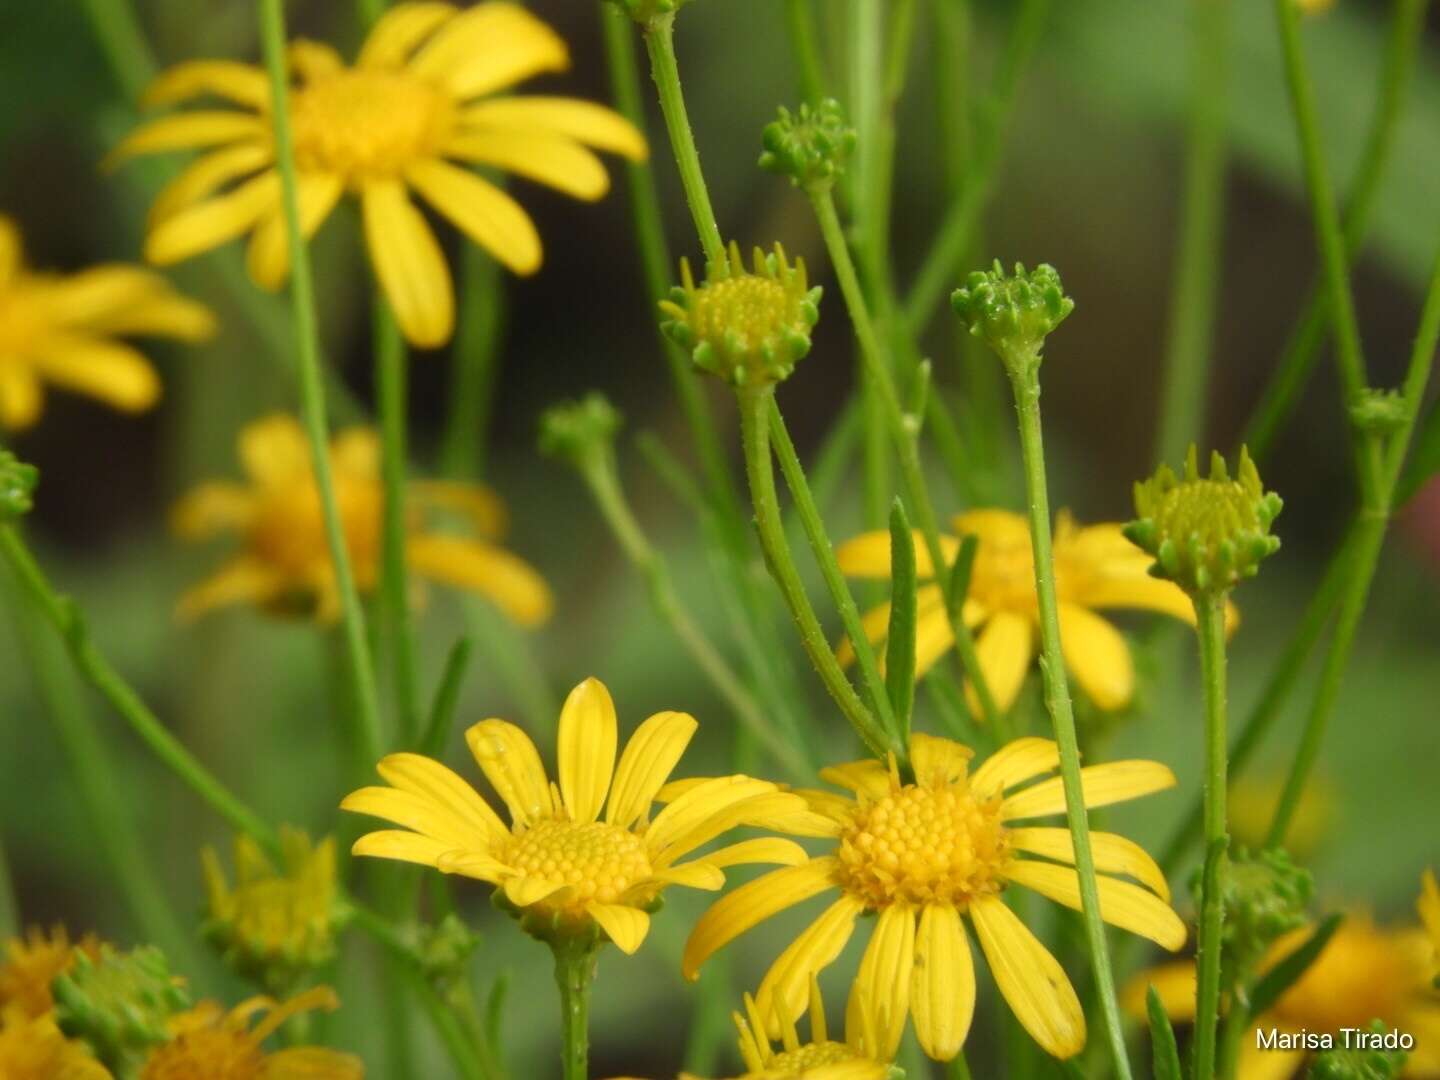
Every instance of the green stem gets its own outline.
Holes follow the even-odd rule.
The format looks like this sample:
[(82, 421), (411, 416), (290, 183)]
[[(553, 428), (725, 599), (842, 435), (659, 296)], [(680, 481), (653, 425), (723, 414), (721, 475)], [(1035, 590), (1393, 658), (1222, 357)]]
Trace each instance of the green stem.
[(830, 694), (870, 750), (883, 759), (891, 751), (904, 760), (906, 749), (893, 743), (891, 733), (879, 724), (850, 685), (834, 654), (811, 605), (788, 548), (775, 486), (770, 445), (770, 410), (774, 393), (773, 386), (742, 388), (737, 394), (740, 411), (743, 448), (758, 534), (770, 571), (798, 628), (802, 644)]
[(578, 938), (560, 939), (552, 945), (555, 959), (555, 975), (560, 997), (562, 1028), (562, 1059), (564, 1080), (588, 1080), (588, 1026), (591, 985), (595, 974), (598, 946), (593, 940)]
[(20, 931), (20, 913), (12, 876), (3, 841), (3, 834), (0, 834), (0, 939), (6, 939), (18, 936)]
[(154, 58), (132, 7), (126, 0), (84, 0), (84, 6), (103, 53), (127, 98), (133, 103), (139, 100), (158, 70)]
[(277, 161), (280, 171), (291, 264), (291, 290), (303, 416), (311, 448), (312, 464), (321, 503), (336, 585), (340, 598), (349, 677), (353, 685), (356, 707), (355, 734), (365, 759), (372, 762), (380, 758), (382, 745), (378, 696), (365, 626), (336, 497), (329, 459), (326, 411), (313, 281), (307, 248), (300, 226), (296, 169), (288, 102), (289, 90), (285, 56), (284, 0), (260, 0), (260, 28), (274, 107), (272, 111)]
[(236, 829), (248, 834), (273, 855), (279, 855), (279, 841), (273, 829), (233, 794), (178, 742), (90, 640), (81, 614), (73, 602), (57, 593), (12, 525), (0, 526), (0, 554), (8, 561), (26, 592), (66, 645), (73, 663), (84, 677), (123, 718), (142, 741), (186, 785)]
[(1204, 817), (1207, 865), (1201, 900), (1197, 953), (1197, 994), (1192, 1077), (1213, 1078), (1220, 996), (1221, 938), (1228, 838), (1226, 805), (1227, 781), (1227, 717), (1224, 596), (1207, 593), (1194, 595), (1206, 707), (1204, 734), (1205, 760)]
[(1007, 361), (1015, 399), (1025, 476), (1040, 628), (1041, 668), (1045, 697), (1058, 746), (1068, 825), (1074, 847), (1085, 931), (1105, 1032), (1118, 1074), (1124, 1080), (1131, 1077), (1101, 914), (1080, 768), (1078, 742), (1060, 639), (1051, 542), (1051, 524), (1042, 438), (1038, 357), (1027, 363)]
[(407, 513), (406, 479), (407, 463), (407, 371), (405, 346), (389, 304), (376, 290), (374, 317), (376, 382), (382, 450), (381, 466), (384, 494), (382, 530), (380, 588), (381, 610), (392, 664), (400, 741), (408, 746), (418, 736), (421, 720), (415, 643), (410, 622), (409, 588), (406, 555)]
[(1223, 226), (1230, 27), (1230, 0), (1191, 0), (1192, 37), (1190, 118), (1179, 245), (1176, 254), (1166, 351), (1161, 414), (1155, 454), (1159, 461), (1179, 460), (1190, 443), (1200, 438), (1203, 432)]
[(483, 476), (487, 449), (487, 436), (492, 414), (500, 345), (505, 319), (504, 287), (498, 263), (475, 244), (465, 244), (461, 258), (461, 314), (451, 355), (451, 388), (440, 453), (441, 473), (457, 480)]
[(674, 46), (673, 31), (674, 13), (657, 16), (646, 26), (644, 35), (651, 63), (652, 75), (658, 91), (660, 105), (685, 194), (708, 264), (721, 265), (724, 260), (724, 244), (705, 182), (682, 91)]
[(818, 30), (811, 0), (785, 0), (785, 17), (798, 76), (800, 90), (803, 100), (816, 105), (824, 98), (826, 81), (820, 51)]

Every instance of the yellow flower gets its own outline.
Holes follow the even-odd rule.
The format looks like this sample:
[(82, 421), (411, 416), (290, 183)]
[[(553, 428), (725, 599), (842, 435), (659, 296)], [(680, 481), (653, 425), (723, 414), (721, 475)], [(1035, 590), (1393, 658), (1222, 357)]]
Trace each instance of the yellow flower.
[[(1053, 548), (1063, 652), (1068, 669), (1087, 695), (1100, 709), (1115, 710), (1128, 705), (1134, 693), (1134, 670), (1129, 648), (1119, 631), (1095, 610), (1113, 608), (1137, 608), (1161, 612), (1194, 624), (1193, 604), (1178, 586), (1149, 576), (1152, 559), (1123, 536), (1119, 523), (1078, 527), (1066, 512), (1057, 518)], [(976, 535), (978, 545), (962, 615), (966, 625), (980, 631), (975, 645), (980, 665), (998, 708), (1007, 711), (1018, 694), (1038, 644), (1038, 615), (1028, 522), (1019, 514), (984, 508), (954, 516), (955, 533)], [(921, 585), (918, 592), (916, 657), (917, 675), (923, 674), (950, 650), (954, 643), (939, 584)], [(861, 535), (841, 545), (837, 554), (842, 571), (854, 577), (886, 579), (890, 575), (890, 536), (886, 530)], [(866, 614), (863, 622), (872, 642), (885, 640), (890, 606), (884, 605)], [(934, 576), (923, 538), (915, 534), (917, 573), (922, 581)], [(957, 537), (943, 537), (946, 561), (953, 561), (960, 547)], [(854, 657), (848, 640), (838, 650), (846, 663)], [(1235, 610), (1229, 606), (1226, 617), (1233, 629)], [(972, 710), (978, 712), (978, 703), (966, 687)]]
[(1427, 870), (1422, 876), (1422, 891), (1417, 903), (1417, 911), (1430, 940), (1431, 951), (1432, 977), (1440, 986), (1440, 890), (1433, 870)]
[(638, 726), (616, 764), (617, 722), (612, 698), (602, 682), (590, 677), (568, 694), (558, 724), (558, 786), (549, 783), (534, 744), (519, 727), (499, 719), (484, 720), (467, 730), (467, 742), (478, 764), (510, 812), (510, 828), (468, 783), (440, 763), (414, 754), (392, 754), (379, 762), (378, 771), (391, 787), (367, 787), (347, 796), (341, 808), (378, 817), (415, 831), (387, 830), (368, 834), (356, 842), (353, 853), (424, 864), (498, 885), (528, 931), (539, 936), (581, 934), (598, 925), (626, 954), (636, 952), (649, 930), (649, 911), (669, 884), (717, 891), (724, 883), (723, 867), (747, 863), (798, 864), (807, 856), (793, 841), (769, 838), (739, 842), (681, 864), (678, 860), (736, 826), (787, 813), (810, 817), (801, 798), (780, 792), (774, 784), (737, 775), (703, 780), (650, 820), (650, 807), (698, 726), (692, 716), (676, 712), (659, 712)]
[(69, 970), (77, 954), (82, 952), (98, 959), (100, 942), (94, 935), (87, 935), (76, 943), (72, 943), (64, 926), (57, 925), (48, 933), (36, 927), (30, 928), (23, 939), (14, 937), (5, 943), (5, 960), (0, 965), (0, 1016), (17, 1013), (22, 1017), (31, 1018), (49, 1014), (55, 1006), (50, 986), (55, 977)]
[[(407, 338), (417, 346), (436, 347), (450, 339), (454, 320), (453, 288), (442, 249), (410, 195), (411, 189), (510, 269), (528, 275), (541, 265), (541, 243), (530, 217), (510, 195), (453, 160), (514, 173), (578, 198), (595, 201), (608, 191), (608, 172), (588, 146), (640, 160), (647, 154), (643, 136), (621, 116), (592, 102), (562, 97), (492, 96), (532, 76), (568, 68), (568, 50), (555, 31), (516, 4), (492, 0), (462, 11), (447, 3), (397, 3), (375, 25), (353, 66), (347, 66), (329, 45), (299, 40), (288, 56), (295, 83), (289, 103), (304, 233), (313, 236), (346, 191), (359, 197), (367, 246), (381, 286)], [(161, 193), (151, 210), (145, 256), (156, 264), (171, 264), (250, 232), (247, 260), (251, 277), (265, 288), (278, 288), (289, 272), (289, 254), (271, 121), (271, 95), (266, 72), (256, 67), (229, 61), (196, 61), (172, 67), (149, 88), (146, 101), (159, 106), (212, 95), (234, 106), (181, 112), (146, 124), (118, 146), (111, 161), (151, 152), (204, 148), (207, 152)]]
[(148, 361), (135, 349), (115, 339), (118, 335), (159, 336), (195, 343), (214, 333), (214, 319), (205, 307), (176, 293), (161, 276), (139, 267), (120, 264), (100, 265), (72, 275), (41, 273), (25, 267), (18, 228), (11, 219), (0, 214), (0, 425), (14, 430), (32, 425), (42, 413), (44, 383), (85, 394), (128, 413), (148, 410), (161, 396), (160, 380)]
[[(1228, 826), (1233, 842), (1255, 851), (1264, 850), (1269, 829), (1283, 789), (1283, 778), (1275, 773), (1257, 777), (1246, 775), (1231, 784), (1228, 797)], [(1322, 843), (1334, 835), (1332, 828), (1335, 817), (1335, 790), (1323, 777), (1315, 777), (1303, 790), (1286, 836), (1285, 848), (1291, 855), (1303, 859), (1317, 850)]]
[(140, 1072), (139, 1080), (314, 1080), (359, 1080), (364, 1074), (363, 1064), (354, 1056), (319, 1047), (293, 1047), (266, 1054), (261, 1045), (291, 1017), (318, 1008), (334, 1010), (340, 1003), (329, 987), (316, 987), (281, 1004), (263, 996), (249, 999), (228, 1012), (215, 1002), (205, 1002), (173, 1019), (171, 1039), (150, 1052)]
[(30, 1017), (20, 1014), (5, 1015), (0, 1010), (0, 1076), (7, 1080), (111, 1080), (111, 1073), (94, 1058), (82, 1042), (65, 1038), (49, 1014)]
[[(1260, 1031), (1328, 1033), (1336, 1037), (1342, 1027), (1362, 1028), (1376, 1019), (1415, 1038), (1402, 1076), (1440, 1076), (1440, 998), (1430, 991), (1418, 932), (1378, 928), (1365, 912), (1352, 912), (1308, 969), (1254, 1025)], [(1183, 961), (1140, 974), (1125, 990), (1126, 1008), (1144, 1017), (1146, 987), (1153, 985), (1172, 1020), (1193, 1019), (1195, 1008), (1195, 971), (1193, 963)], [(1296, 1073), (1306, 1056), (1305, 1050), (1259, 1049), (1254, 1030), (1243, 1035), (1237, 1073), (1239, 1080), (1282, 1080)], [(1314, 928), (1300, 928), (1277, 941), (1259, 968), (1262, 974), (1306, 942)]]
[[(853, 799), (818, 791), (804, 793), (837, 842), (832, 852), (766, 875), (733, 891), (713, 905), (696, 926), (685, 948), (682, 971), (692, 980), (707, 957), (764, 919), (822, 892), (838, 889), (840, 896), (781, 954), (764, 977), (756, 997), (761, 1016), (799, 1011), (812, 976), (838, 957), (863, 913), (878, 916), (852, 992), (891, 1006), (878, 1042), (883, 1057), (895, 1054), (908, 1013), (913, 1013), (920, 1046), (935, 1060), (950, 1060), (963, 1046), (975, 1005), (974, 965), (961, 917), (968, 916), (1003, 996), (1035, 1040), (1054, 1057), (1069, 1058), (1085, 1045), (1085, 1019), (1071, 984), (1055, 959), (1007, 907), (1000, 895), (1013, 883), (1078, 910), (1081, 896), (1068, 830), (1015, 824), (1021, 820), (1064, 813), (1064, 797), (1059, 776), (1028, 783), (1058, 769), (1058, 750), (1052, 741), (1029, 737), (1010, 742), (969, 776), (970, 749), (952, 741), (918, 734), (909, 742), (916, 783), (902, 783), (894, 764), (865, 760), (824, 769), (822, 778), (853, 791)], [(1148, 854), (1123, 836), (1092, 832), (1103, 918), (1175, 951), (1184, 944), (1185, 927), (1169, 906), (1165, 878)], [(1096, 807), (1149, 794), (1175, 784), (1169, 768), (1151, 761), (1118, 761), (1082, 769), (1087, 806)]]
[[(312, 613), (322, 621), (335, 621), (341, 610), (307, 438), (297, 421), (286, 415), (274, 415), (249, 424), (238, 437), (238, 454), (250, 483), (212, 482), (200, 485), (178, 503), (172, 515), (172, 527), (182, 538), (199, 539), (230, 530), (242, 534), (243, 549), (213, 576), (185, 593), (177, 607), (181, 618), (191, 618), (216, 607), (249, 602), (276, 613)], [(421, 575), (485, 595), (517, 622), (532, 627), (548, 618), (553, 601), (547, 585), (532, 567), (490, 541), (503, 532), (503, 509), (492, 493), (478, 486), (447, 482), (411, 482), (406, 547), (407, 564)], [(329, 446), (338, 506), (358, 586), (363, 592), (375, 588), (379, 570), (384, 494), (379, 465), (379, 443), (373, 431), (354, 427), (337, 433)], [(485, 540), (464, 538), (426, 529), (426, 510), (449, 510), (464, 518)]]

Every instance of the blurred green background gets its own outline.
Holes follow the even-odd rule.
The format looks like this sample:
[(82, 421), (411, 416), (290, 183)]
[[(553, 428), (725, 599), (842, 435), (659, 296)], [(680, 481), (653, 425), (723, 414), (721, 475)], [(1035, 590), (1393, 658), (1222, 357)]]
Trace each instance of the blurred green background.
[[(223, 333), (202, 350), (146, 345), (165, 375), (166, 401), (138, 420), (56, 393), (39, 427), (10, 442), (44, 474), (30, 531), (54, 579), (81, 602), (94, 636), (189, 747), (270, 819), (332, 831), (348, 780), (335, 684), (339, 644), (324, 631), (236, 609), (183, 629), (170, 617), (177, 594), (216, 563), (218, 551), (180, 548), (163, 528), (167, 505), (197, 478), (235, 475), (234, 433), (259, 412), (296, 405), (282, 354), (204, 259), (178, 268), (172, 277), (221, 313)], [(660, 707), (695, 712), (703, 730), (682, 771), (727, 769), (730, 715), (647, 606), (645, 592), (569, 471), (535, 454), (536, 417), (547, 405), (596, 387), (682, 455), (688, 447), (657, 346), (617, 166), (615, 191), (597, 206), (577, 204), (528, 183), (514, 186), (546, 239), (546, 266), (536, 278), (503, 282), (509, 306), (485, 477), (511, 506), (514, 548), (544, 571), (560, 600), (554, 621), (528, 640), (438, 590), (423, 615), (424, 675), (432, 687), (450, 641), (468, 628), (479, 647), (463, 692), (461, 727), (491, 714), (522, 721), (546, 747), (560, 696), (584, 675), (598, 674), (615, 693), (624, 733)], [(1126, 517), (1132, 480), (1150, 471), (1184, 145), (1186, 4), (1088, 0), (1057, 5), (1020, 98), (985, 238), (987, 253), (1058, 266), (1078, 309), (1050, 345), (1043, 378), (1053, 501), (1089, 521)], [(1440, 694), (1440, 501), (1407, 514), (1393, 533), (1321, 762), (1331, 815), (1311, 859), (1322, 898), (1408, 921), (1420, 869), (1438, 860), (1435, 702)], [(8, 5), (0, 18), (0, 210), (20, 221), (32, 265), (64, 270), (135, 258), (155, 173), (142, 166), (103, 176), (96, 163), (134, 119), (78, 2)], [(696, 0), (679, 19), (678, 48), (702, 157), (724, 231), (745, 244), (782, 240), (828, 287), (815, 349), (780, 395), (804, 452), (816, 446), (851, 387), (852, 344), (807, 206), (788, 186), (755, 168), (760, 127), (799, 93), (776, 0)], [(1236, 3), (1224, 257), (1206, 439), (1230, 448), (1274, 363), (1317, 264), (1268, 5)], [(10, 619), (0, 621), (0, 816), (25, 919), (133, 940)], [(1285, 498), (1282, 554), (1239, 597), (1245, 621), (1232, 647), (1234, 718), (1251, 704), (1353, 506), (1338, 391), (1326, 360), (1264, 475)], [(1373, 380), (1396, 382), (1418, 315), (1418, 289), (1440, 239), (1440, 66), (1432, 33), (1356, 283)], [(676, 893), (637, 958), (604, 955), (593, 1025), (593, 1074), (673, 1075), (682, 1057), (689, 1000), (678, 976), (678, 948), (702, 902)], [(1160, 757), (1181, 775), (1181, 790), (1111, 813), (1113, 827), (1151, 843), (1166, 837), (1197, 786), (1201, 700), (1189, 642), (1134, 620), (1143, 683), (1140, 704), (1117, 728), (1107, 753)], [(132, 799), (149, 863), (187, 922), (202, 900), (198, 847), (230, 841), (222, 826), (155, 763), (90, 692), (66, 684), (106, 730), (111, 773)], [(1344, 1), (1305, 27), (1334, 177), (1349, 177), (1373, 103), (1388, 4)], [(476, 962), (484, 986), (502, 969), (513, 973), (505, 1046), (516, 1075), (550, 1075), (556, 1024), (548, 954), (491, 910), (479, 886), (458, 889), (485, 938)], [(934, 109), (936, 58), (920, 33), (900, 114), (894, 259), (903, 283), (918, 264), (944, 208)], [(316, 244), (326, 349), (355, 394), (370, 400), (368, 283), (351, 214), (328, 223)], [(697, 526), (627, 443), (621, 459), (629, 493), (695, 615), (727, 640)], [(162, 64), (194, 57), (259, 58), (252, 3), (138, 0), (145, 32)], [(532, 6), (571, 41), (575, 70), (534, 86), (603, 100), (607, 95), (596, 8), (587, 0), (537, 0)], [(353, 937), (340, 978), (348, 1003), (329, 1031), (376, 1063), (374, 957)], [(433, 462), (445, 405), (449, 356), (416, 354), (411, 367), (416, 467)], [(291, 30), (354, 49), (360, 37), (348, 3), (295, 0)], [(693, 235), (657, 118), (651, 117), (656, 163), (674, 253), (694, 252)], [(793, 916), (751, 933), (734, 952), (736, 986), (750, 986), (798, 922)], [(1013, 4), (977, 1), (976, 86), (989, 77)], [(836, 758), (858, 748), (795, 648), (793, 662)], [(1308, 682), (1286, 712), (1257, 773), (1282, 771), (1309, 694)], [(959, 381), (954, 333), (945, 316), (926, 338), (943, 385)], [(198, 988), (234, 999), (240, 991), (211, 961), (195, 961)], [(416, 1076), (445, 1075), (427, 1030), (417, 1024)], [(847, 495), (827, 510), (833, 537), (858, 529), (858, 508)], [(727, 442), (737, 454), (732, 403), (708, 386)], [(982, 982), (980, 1033), (997, 1007), (992, 985)], [(479, 782), (457, 737), (446, 759)], [(970, 1056), (983, 1072), (995, 1039), (980, 1035)], [(820, 0), (821, 27), (829, 31), (840, 0)]]

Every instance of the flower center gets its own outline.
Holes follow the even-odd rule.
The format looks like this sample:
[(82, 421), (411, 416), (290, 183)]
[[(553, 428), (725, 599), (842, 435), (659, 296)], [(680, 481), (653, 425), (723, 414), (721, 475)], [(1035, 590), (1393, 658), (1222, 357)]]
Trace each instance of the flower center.
[(815, 1069), (825, 1066), (863, 1060), (847, 1044), (831, 1041), (807, 1044), (796, 1049), (777, 1054), (766, 1065), (765, 1075), (779, 1074), (784, 1075), (803, 1075), (806, 1070)]
[(1009, 856), (1009, 845), (1000, 818), (1000, 799), (979, 801), (961, 782), (935, 787), (909, 784), (874, 802), (862, 803), (855, 811), (850, 825), (841, 838), (838, 851), (842, 887), (874, 909), (899, 901), (918, 904), (936, 902), (963, 907), (974, 897), (998, 892), (1004, 886), (1000, 873)]
[(1027, 614), (1034, 612), (1036, 607), (1032, 550), (1027, 532), (1011, 537), (987, 538), (977, 549), (972, 571), (970, 595), (988, 611), (1004, 610)]
[(183, 1034), (152, 1052), (141, 1073), (141, 1080), (195, 1080), (198, 1076), (209, 1080), (257, 1080), (265, 1071), (264, 1054), (245, 1032), (216, 1029), (208, 1029)]
[(642, 840), (628, 830), (603, 822), (581, 823), (552, 819), (540, 821), (514, 838), (503, 860), (527, 877), (560, 882), (569, 887), (569, 894), (563, 898), (564, 907), (581, 908), (586, 902), (617, 903), (626, 890), (650, 877), (652, 871)]
[[(330, 555), (319, 493), (312, 481), (272, 495), (261, 507), (249, 535), (251, 549), (257, 557), (286, 576), (315, 584), (316, 574), (330, 569)], [(336, 498), (348, 549), (359, 588), (372, 588), (377, 574), (380, 539), (380, 520), (383, 495), (378, 485), (336, 478)]]
[(304, 86), (295, 92), (291, 108), (297, 163), (302, 170), (336, 172), (353, 182), (370, 177), (393, 175), (417, 160), (434, 154), (450, 131), (454, 105), (438, 88), (404, 74), (349, 69)]
[(780, 281), (751, 274), (742, 274), (705, 285), (697, 294), (691, 317), (693, 333), (699, 340), (724, 342), (729, 338), (735, 342), (728, 350), (733, 353), (747, 353), (778, 337), (788, 328), (800, 322), (790, 293)]
[(1239, 482), (1228, 480), (1196, 479), (1180, 484), (1165, 494), (1158, 508), (1151, 514), (1164, 535), (1181, 544), (1198, 535), (1202, 545), (1209, 551), (1226, 539), (1260, 527), (1256, 500)]

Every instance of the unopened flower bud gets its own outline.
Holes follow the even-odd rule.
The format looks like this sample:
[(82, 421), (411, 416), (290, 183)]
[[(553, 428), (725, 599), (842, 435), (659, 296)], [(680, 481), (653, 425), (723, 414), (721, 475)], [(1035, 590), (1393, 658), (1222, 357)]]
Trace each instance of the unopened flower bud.
[(192, 1004), (182, 980), (172, 974), (161, 950), (149, 945), (125, 953), (103, 945), (97, 959), (80, 951), (68, 971), (56, 977), (52, 985), (57, 1024), (67, 1036), (85, 1040), (103, 1063), (118, 1075), (129, 1075), (150, 1048), (169, 1039), (171, 1018)]
[(609, 452), (613, 447), (614, 440), (623, 423), (622, 415), (601, 392), (591, 392), (582, 399), (563, 403), (548, 408), (542, 415), (540, 423), (539, 449), (543, 454), (563, 460), (579, 468), (593, 460), (596, 454)]
[[(1393, 1080), (1401, 1075), (1407, 1058), (1405, 1051), (1396, 1049), (1349, 1047), (1343, 1045), (1316, 1055), (1308, 1074), (1309, 1080)], [(1375, 1019), (1363, 1029), (1364, 1036), (1378, 1040), (1390, 1033), (1390, 1029), (1381, 1019)], [(1346, 1029), (1349, 1041), (1358, 1041), (1358, 1034), (1352, 1029)]]
[(759, 159), (760, 168), (789, 177), (796, 186), (809, 190), (828, 188), (843, 169), (856, 141), (856, 132), (847, 122), (842, 107), (833, 99), (826, 99), (817, 106), (802, 103), (794, 113), (782, 106), (777, 119), (766, 125), (761, 136), (764, 150)]
[(952, 307), (974, 335), (984, 340), (1013, 374), (1028, 374), (1038, 367), (1045, 338), (1074, 310), (1074, 303), (1064, 292), (1058, 272), (1045, 263), (1028, 272), (1022, 263), (1015, 264), (1013, 276), (1007, 277), (998, 258), (990, 271), (977, 271), (970, 274), (964, 286), (954, 291), (951, 298)]
[(1308, 908), (1313, 894), (1313, 878), (1308, 871), (1294, 863), (1284, 850), (1272, 849), (1252, 854), (1242, 848), (1233, 853), (1223, 890), (1225, 920), (1222, 940), (1225, 948), (1243, 969), (1250, 967), (1282, 936), (1306, 925)]
[(1356, 429), (1381, 437), (1388, 437), (1404, 425), (1407, 417), (1407, 410), (1404, 398), (1398, 391), (1366, 388), (1349, 403), (1348, 410), (1351, 421)]
[(666, 16), (673, 16), (687, 0), (611, 0), (622, 10), (642, 26), (647, 26), (657, 19)]
[(38, 480), (38, 472), (35, 467), (22, 462), (8, 451), (0, 450), (0, 523), (22, 516), (30, 511), (33, 505), (32, 494)]

